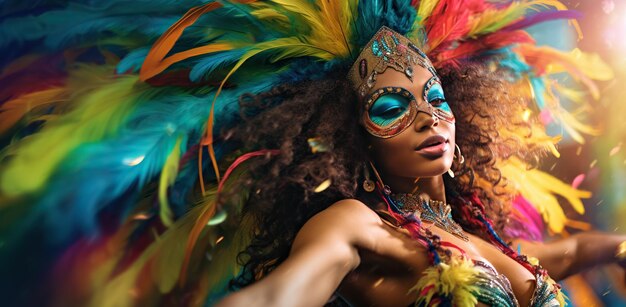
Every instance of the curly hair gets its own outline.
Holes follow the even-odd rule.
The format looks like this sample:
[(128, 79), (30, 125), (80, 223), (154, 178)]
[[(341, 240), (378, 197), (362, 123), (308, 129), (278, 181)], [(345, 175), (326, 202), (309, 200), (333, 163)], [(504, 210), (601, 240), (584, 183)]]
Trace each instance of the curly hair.
[[(240, 100), (243, 123), (230, 132), (248, 150), (265, 148), (280, 149), (281, 154), (275, 157), (254, 161), (248, 169), (248, 174), (242, 183), (252, 191), (243, 213), (250, 216), (256, 225), (250, 245), (238, 255), (238, 260), (243, 266), (243, 273), (230, 283), (233, 288), (243, 287), (265, 276), (286, 259), (296, 234), (309, 218), (341, 199), (358, 198), (373, 207), (372, 199), (360, 187), (363, 169), (369, 161), (365, 131), (359, 124), (357, 98), (351, 86), (339, 72), (335, 77), (323, 80), (308, 81), (295, 84), (285, 84), (265, 93), (244, 95)], [(485, 204), (487, 216), (492, 219), (497, 229), (501, 231), (505, 223), (511, 197), (504, 179), (495, 165), (496, 161), (514, 156), (527, 160), (541, 152), (504, 136), (499, 132), (511, 127), (531, 129), (531, 125), (517, 116), (526, 108), (526, 102), (509, 95), (510, 90), (499, 72), (493, 71), (484, 66), (469, 65), (461, 69), (442, 69), (440, 73), (448, 101), (457, 119), (456, 139), (467, 161), (455, 169), (458, 175), (455, 179), (444, 175), (448, 199), (475, 192)], [(461, 212), (453, 208), (453, 215), (466, 230), (480, 234), (462, 219)], [(326, 150), (313, 152), (308, 142), (312, 137), (323, 143)], [(327, 179), (332, 183), (327, 189), (316, 193), (316, 188)], [(245, 114), (260, 113), (250, 117)]]

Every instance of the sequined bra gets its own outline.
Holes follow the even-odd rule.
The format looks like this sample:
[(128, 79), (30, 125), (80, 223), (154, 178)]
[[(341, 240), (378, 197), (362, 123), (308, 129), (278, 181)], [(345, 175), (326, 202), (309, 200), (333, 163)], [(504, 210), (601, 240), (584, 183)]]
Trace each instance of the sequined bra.
[[(480, 303), (490, 306), (519, 307), (519, 303), (513, 292), (509, 279), (504, 274), (499, 274), (493, 266), (480, 260), (472, 260), (462, 256), (449, 256), (446, 260), (433, 264), (425, 270), (415, 286), (410, 291), (416, 292), (418, 298), (413, 306), (473, 306)], [(536, 285), (529, 306), (534, 307), (556, 307), (565, 305), (564, 298), (558, 285), (547, 275), (535, 272)], [(395, 224), (388, 214), (381, 211), (377, 211), (383, 222), (399, 230), (404, 231), (399, 225)]]
[[(463, 260), (458, 257), (449, 264), (442, 264), (430, 267), (425, 271), (423, 276), (412, 290), (417, 291), (418, 298), (414, 306), (473, 306), (480, 303), (490, 306), (513, 307), (519, 307), (520, 305), (513, 292), (510, 282), (506, 276), (497, 272), (492, 266), (482, 261)], [(559, 296), (558, 288), (555, 288), (547, 275), (536, 274), (536, 286), (532, 297), (529, 306), (534, 307), (555, 307), (562, 306)]]
[[(478, 281), (476, 283), (479, 290), (474, 293), (478, 301), (489, 306), (518, 307), (521, 306), (513, 294), (510, 282), (506, 276), (502, 274), (498, 274), (496, 270), (491, 266), (481, 261), (474, 261), (475, 267), (479, 269), (481, 273), (477, 277)], [(552, 289), (547, 276), (536, 274), (536, 287), (529, 305), (532, 307), (556, 307), (561, 305), (557, 298), (557, 294)]]

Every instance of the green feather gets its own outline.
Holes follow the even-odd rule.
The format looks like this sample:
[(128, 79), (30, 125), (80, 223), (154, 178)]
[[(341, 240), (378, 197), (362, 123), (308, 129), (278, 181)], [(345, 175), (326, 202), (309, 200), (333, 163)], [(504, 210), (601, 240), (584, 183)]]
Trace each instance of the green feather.
[(174, 183), (178, 174), (180, 156), (183, 137), (179, 136), (174, 147), (168, 157), (162, 170), (160, 178), (158, 195), (160, 206), (160, 216), (161, 220), (165, 226), (171, 226), (173, 222), (173, 214), (170, 208), (167, 193), (168, 187)]
[(40, 191), (46, 184), (55, 171), (70, 153), (82, 144), (99, 141), (116, 133), (134, 108), (141, 100), (135, 86), (138, 80), (137, 76), (124, 76), (105, 80), (103, 84), (95, 84), (91, 89), (75, 90), (79, 92), (73, 97), (69, 97), (75, 107), (62, 117), (50, 119), (37, 134), (29, 136), (10, 146), (3, 153), (3, 157), (10, 156), (7, 163), (3, 167), (2, 176), (0, 180), (0, 189), (6, 196), (17, 196)]

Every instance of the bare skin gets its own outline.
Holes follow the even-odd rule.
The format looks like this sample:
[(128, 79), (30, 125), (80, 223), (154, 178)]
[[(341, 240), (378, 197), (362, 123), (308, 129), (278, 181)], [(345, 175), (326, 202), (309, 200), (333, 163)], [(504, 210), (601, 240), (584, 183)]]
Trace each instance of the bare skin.
[[(418, 294), (409, 291), (416, 283), (424, 270), (430, 266), (425, 249), (409, 237), (407, 233), (386, 223), (369, 207), (358, 200), (348, 199), (336, 203), (313, 217), (305, 224), (296, 237), (289, 257), (268, 276), (248, 287), (225, 298), (216, 306), (323, 306), (336, 292), (355, 306), (406, 306), (415, 303)], [(398, 135), (387, 139), (371, 137), (372, 155), (384, 181), (395, 192), (417, 192), (433, 199), (445, 201), (445, 192), (441, 175), (449, 169), (454, 156), (454, 124), (435, 119), (428, 114), (420, 112), (412, 125)], [(517, 241), (523, 253), (538, 258), (554, 279), (558, 280), (594, 266), (614, 262), (614, 250), (620, 242), (626, 240), (626, 236), (588, 233), (572, 236), (566, 239), (543, 244)], [(469, 258), (486, 262), (510, 280), (514, 294), (522, 306), (528, 305), (535, 287), (535, 276), (521, 265), (481, 238), (468, 234), (470, 240), (466, 242), (429, 223), (424, 223), (433, 233), (463, 249)], [(432, 76), (427, 70), (415, 65), (413, 81), (406, 78), (403, 74), (390, 69), (378, 77), (376, 88), (390, 85), (402, 87), (411, 91), (416, 98), (422, 99), (423, 84)], [(425, 139), (434, 134), (443, 135), (447, 140), (449, 148), (442, 156), (435, 159), (417, 154), (414, 149)]]

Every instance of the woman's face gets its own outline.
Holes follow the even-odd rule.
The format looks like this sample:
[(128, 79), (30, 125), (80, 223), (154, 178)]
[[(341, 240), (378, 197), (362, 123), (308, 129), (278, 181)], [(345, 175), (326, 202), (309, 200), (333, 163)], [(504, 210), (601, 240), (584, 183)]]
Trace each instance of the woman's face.
[(419, 65), (414, 65), (412, 80), (402, 73), (390, 68), (377, 76), (376, 84), (363, 103), (366, 107), (361, 121), (369, 133), (370, 152), (379, 171), (385, 176), (404, 177), (412, 179), (442, 175), (450, 168), (454, 157), (455, 139), (455, 130), (454, 117), (444, 97), (442, 88), (437, 79), (430, 72)]

